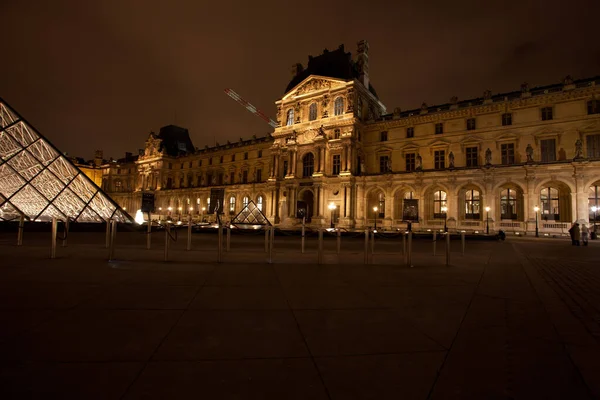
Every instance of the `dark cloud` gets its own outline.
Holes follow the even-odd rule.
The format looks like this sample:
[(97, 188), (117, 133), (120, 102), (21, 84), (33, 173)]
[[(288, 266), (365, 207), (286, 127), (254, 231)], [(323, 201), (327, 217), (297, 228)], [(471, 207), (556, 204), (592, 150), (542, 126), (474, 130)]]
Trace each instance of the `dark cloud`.
[(325, 48), (333, 49), (343, 42), (352, 53), (358, 40), (365, 38), (371, 43), (370, 60), (371, 79), (387, 108), (417, 108), (423, 100), (430, 104), (446, 102), (453, 94), (463, 98), (479, 96), (485, 88), (497, 92), (516, 90), (524, 80), (536, 85), (558, 82), (567, 73), (577, 78), (600, 73), (595, 15), (600, 11), (596, 1), (570, 0), (567, 10), (561, 1), (508, 0), (483, 7), (481, 1), (372, 2), (337, 1), (292, 3), (269, 0), (260, 2), (234, 1), (211, 2), (186, 0), (160, 1), (156, 0), (138, 1), (133, 0), (90, 2), (59, 0), (52, 2), (41, 1), (13, 2), (3, 5), (0, 37), (3, 41), (0, 68), (0, 96), (6, 99), (56, 144), (69, 153), (90, 157), (95, 149), (104, 149), (106, 154), (116, 156), (141, 147), (149, 131), (173, 122), (189, 128), (196, 146), (267, 133), (270, 128), (222, 93), (229, 86), (270, 115), (274, 113), (274, 103), (282, 94), (290, 78), (290, 66), (297, 61), (306, 65), (308, 55), (317, 55)]

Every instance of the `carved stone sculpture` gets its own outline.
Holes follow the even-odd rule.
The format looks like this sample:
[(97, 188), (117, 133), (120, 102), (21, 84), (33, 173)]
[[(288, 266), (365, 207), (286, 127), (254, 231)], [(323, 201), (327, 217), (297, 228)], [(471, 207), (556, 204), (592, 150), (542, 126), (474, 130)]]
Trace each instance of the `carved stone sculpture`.
[(487, 166), (491, 165), (492, 159), (492, 153), (490, 149), (488, 148), (485, 153), (485, 165)]
[(455, 159), (454, 155), (452, 151), (451, 150), (448, 156), (449, 158), (449, 168), (452, 169), (454, 168), (454, 163)]
[(533, 162), (533, 149), (531, 145), (529, 143), (526, 148), (526, 150), (527, 162), (529, 163)]
[(577, 139), (576, 143), (575, 144), (575, 155), (574, 159), (579, 159), (583, 158), (583, 148), (582, 150), (583, 145), (581, 139)]
[(492, 95), (492, 94), (491, 90), (487, 89), (489, 90), (485, 90), (483, 94), (483, 98), (487, 100), (487, 99), (491, 99)]
[(392, 172), (391, 160), (388, 158), (386, 161), (386, 170), (388, 173)]
[(422, 170), (422, 158), (419, 153), (417, 153), (415, 163), (415, 169), (418, 170)]

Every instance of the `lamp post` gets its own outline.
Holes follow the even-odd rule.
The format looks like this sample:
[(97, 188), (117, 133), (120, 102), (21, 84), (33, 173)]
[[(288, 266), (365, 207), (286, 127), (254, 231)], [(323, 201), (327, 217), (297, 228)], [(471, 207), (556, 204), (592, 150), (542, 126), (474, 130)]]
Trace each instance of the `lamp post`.
[(168, 208), (168, 219), (169, 219), (171, 218), (171, 214), (172, 208), (170, 205)]
[(447, 225), (447, 207), (442, 205), (441, 210), (444, 215), (444, 232), (448, 232)]
[(374, 221), (374, 230), (376, 230), (377, 216), (378, 207), (376, 205), (374, 208), (373, 206), (374, 215), (375, 213), (374, 218), (375, 218)]
[(539, 237), (538, 222), (538, 214), (539, 208), (537, 205), (534, 207), (535, 215), (535, 222), (536, 224), (535, 229), (535, 237)]
[(331, 213), (331, 219), (330, 226), (333, 230), (334, 226), (334, 211), (336, 208), (336, 206), (333, 202), (329, 204), (328, 207)]
[(596, 232), (596, 222), (597, 216), (596, 214), (598, 210), (598, 208), (597, 206), (593, 206), (592, 205), (591, 210), (594, 214), (594, 218), (593, 229), (594, 237), (597, 237)]
[(485, 206), (486, 216), (486, 234), (489, 235), (489, 214), (490, 208), (488, 205), (486, 208)]

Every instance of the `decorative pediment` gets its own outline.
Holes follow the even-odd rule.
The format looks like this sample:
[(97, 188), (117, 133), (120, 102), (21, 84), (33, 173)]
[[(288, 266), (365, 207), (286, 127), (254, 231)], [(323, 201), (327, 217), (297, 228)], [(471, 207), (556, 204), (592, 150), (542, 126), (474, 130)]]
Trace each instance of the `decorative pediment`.
[(403, 158), (406, 154), (413, 153), (418, 153), (420, 148), (420, 147), (413, 142), (408, 142), (403, 146), (399, 149)]
[(377, 154), (384, 153), (391, 153), (393, 150), (393, 148), (389, 146), (385, 146), (381, 145), (383, 146), (378, 146), (375, 150), (375, 151)]
[(546, 128), (537, 132), (532, 135), (534, 139), (536, 146), (540, 146), (540, 140), (549, 139), (555, 139), (556, 141), (556, 146), (559, 146), (561, 141), (561, 136), (566, 132), (562, 131), (554, 130)]
[(507, 132), (495, 138), (496, 149), (499, 149), (502, 143), (510, 142), (514, 142), (515, 143), (515, 147), (518, 148), (519, 146), (519, 135), (513, 132)]
[(463, 139), (460, 142), (461, 149), (464, 154), (466, 148), (469, 147), (477, 147), (479, 152), (480, 150), (481, 152), (483, 140), (481, 138), (474, 136), (468, 136)]
[(287, 93), (282, 99), (284, 101), (293, 99), (298, 97), (302, 97), (314, 93), (344, 87), (346, 83), (344, 80), (329, 78), (316, 75), (311, 75), (300, 83)]

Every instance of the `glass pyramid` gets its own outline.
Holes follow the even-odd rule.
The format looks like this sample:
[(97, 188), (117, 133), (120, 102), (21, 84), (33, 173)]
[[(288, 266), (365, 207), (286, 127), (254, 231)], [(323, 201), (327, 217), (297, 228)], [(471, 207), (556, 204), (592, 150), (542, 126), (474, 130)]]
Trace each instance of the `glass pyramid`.
[(271, 224), (264, 214), (261, 211), (251, 199), (248, 204), (232, 219), (231, 224), (238, 228), (245, 229), (256, 229), (265, 226), (270, 226)]
[(34, 221), (47, 221), (55, 217), (60, 220), (70, 219), (80, 222), (101, 222), (111, 219), (121, 222), (130, 222), (134, 220), (64, 156), (45, 138), (0, 98), (0, 220), (18, 219), (22, 214), (27, 219)]

